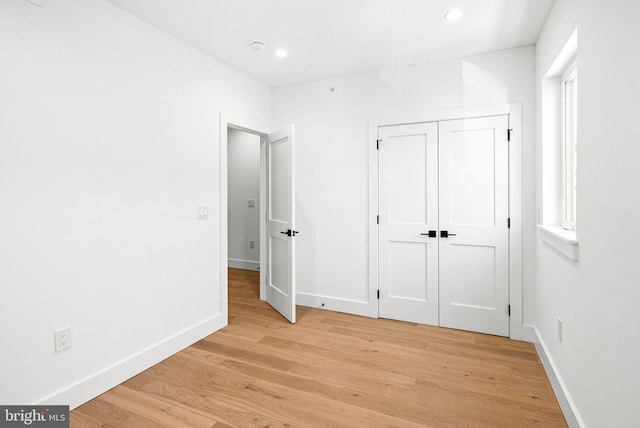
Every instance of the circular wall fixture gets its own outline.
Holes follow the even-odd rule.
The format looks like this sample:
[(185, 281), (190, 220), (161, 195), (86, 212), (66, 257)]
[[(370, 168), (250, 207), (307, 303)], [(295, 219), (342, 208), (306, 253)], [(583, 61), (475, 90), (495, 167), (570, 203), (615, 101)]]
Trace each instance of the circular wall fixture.
[(281, 49), (276, 50), (275, 55), (280, 58), (283, 58), (287, 56), (288, 54), (288, 53), (285, 49), (279, 48)]

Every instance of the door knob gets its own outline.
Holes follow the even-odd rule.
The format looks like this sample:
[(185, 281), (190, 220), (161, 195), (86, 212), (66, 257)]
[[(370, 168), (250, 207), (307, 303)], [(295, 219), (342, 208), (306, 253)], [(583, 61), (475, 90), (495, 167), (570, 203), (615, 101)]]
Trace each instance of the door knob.
[(294, 230), (289, 229), (285, 232), (286, 231), (281, 231), (280, 233), (291, 237), (292, 236), (297, 236), (295, 235), (300, 233), (299, 232)]
[(429, 238), (437, 237), (436, 232), (435, 230), (429, 230), (428, 233), (421, 233), (421, 235), (431, 237)]
[(450, 233), (446, 230), (441, 230), (440, 234), (441, 238), (448, 238), (450, 236), (456, 236), (456, 234), (452, 233)]

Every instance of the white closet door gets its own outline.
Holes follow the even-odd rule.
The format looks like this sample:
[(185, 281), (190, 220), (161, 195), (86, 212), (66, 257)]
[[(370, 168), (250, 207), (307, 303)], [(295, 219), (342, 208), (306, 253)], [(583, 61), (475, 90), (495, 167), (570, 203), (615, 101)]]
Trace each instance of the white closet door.
[(427, 324), (438, 325), (438, 237), (428, 237), (430, 229), (434, 235), (438, 225), (438, 141), (438, 125), (434, 123), (381, 127), (378, 131), (379, 148), (379, 317)]
[(440, 326), (505, 336), (509, 335), (508, 218), (508, 142), (507, 138), (508, 116), (499, 116), (440, 122), (439, 143), (440, 184), (439, 189), (439, 242)]

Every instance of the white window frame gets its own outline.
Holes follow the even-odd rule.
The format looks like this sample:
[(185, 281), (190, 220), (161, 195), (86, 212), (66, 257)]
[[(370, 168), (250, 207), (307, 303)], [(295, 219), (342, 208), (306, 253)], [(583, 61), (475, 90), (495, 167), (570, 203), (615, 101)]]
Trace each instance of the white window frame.
[(577, 159), (574, 154), (577, 150), (577, 123), (572, 123), (576, 128), (571, 128), (572, 122), (577, 122), (577, 95), (570, 99), (569, 89), (572, 82), (576, 81), (576, 92), (578, 83), (577, 79), (578, 75), (577, 63), (577, 59), (574, 59), (561, 76), (562, 92), (562, 126), (563, 130), (562, 134), (564, 159), (563, 166), (564, 170), (563, 175), (564, 180), (563, 187), (564, 196), (563, 217), (562, 227), (567, 230), (575, 230), (576, 226), (576, 210), (577, 188), (576, 184), (577, 164)]
[(572, 161), (570, 148), (565, 143), (566, 136), (565, 97), (565, 84), (572, 79), (574, 69), (577, 77), (578, 39), (578, 29), (576, 28), (545, 73), (540, 83), (542, 91), (541, 126), (541, 139), (538, 154), (541, 160), (538, 178), (539, 190), (537, 204), (537, 221), (541, 239), (556, 252), (574, 262), (578, 262), (579, 254), (578, 230), (575, 223), (567, 222), (567, 208), (572, 202), (572, 188), (566, 189), (572, 178), (567, 171), (577, 170), (575, 162), (567, 168), (566, 161)]

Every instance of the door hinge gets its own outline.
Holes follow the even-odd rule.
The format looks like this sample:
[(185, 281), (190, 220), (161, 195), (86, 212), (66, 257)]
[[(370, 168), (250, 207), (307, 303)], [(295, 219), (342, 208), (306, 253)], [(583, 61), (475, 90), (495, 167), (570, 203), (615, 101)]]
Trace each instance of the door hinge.
[(508, 308), (508, 315), (510, 318), (511, 314), (511, 306), (509, 303)]
[(511, 228), (511, 222), (509, 217), (507, 223), (508, 228)]
[(376, 139), (376, 149), (379, 150), (379, 147), (382, 140), (378, 139), (377, 141)]
[(377, 223), (379, 226), (379, 215), (377, 215)]
[(511, 134), (513, 130), (514, 129), (507, 129), (507, 140), (510, 141), (511, 141)]
[(378, 288), (377, 293), (377, 299), (381, 298), (380, 297), (380, 291)]

